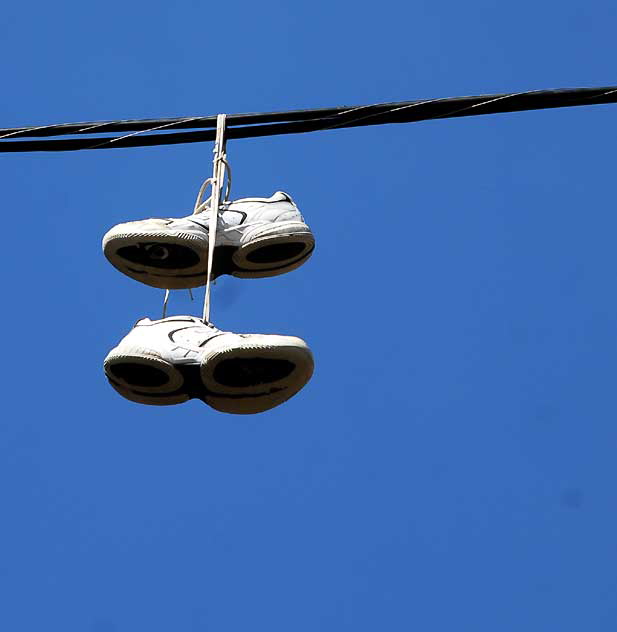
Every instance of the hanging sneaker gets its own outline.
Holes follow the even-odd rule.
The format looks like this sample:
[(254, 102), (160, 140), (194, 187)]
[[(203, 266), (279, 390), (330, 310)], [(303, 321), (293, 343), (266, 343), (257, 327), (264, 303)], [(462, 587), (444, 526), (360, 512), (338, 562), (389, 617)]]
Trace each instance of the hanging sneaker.
[[(213, 278), (225, 274), (246, 278), (268, 277), (285, 273), (302, 265), (312, 254), (314, 247), (314, 237), (295, 204), (288, 194), (278, 191), (269, 198), (244, 198), (222, 205), (217, 226), (216, 241), (213, 264)], [(164, 289), (178, 289), (198, 287), (205, 284), (206, 278), (209, 241), (208, 237), (210, 210), (206, 210), (180, 219), (148, 219), (115, 225), (103, 238), (103, 251), (108, 260), (119, 270), (128, 276), (151, 286)]]
[(176, 316), (154, 321), (144, 317), (133, 328), (107, 356), (104, 361), (104, 370), (109, 381), (116, 391), (131, 401), (145, 404), (162, 405), (177, 404), (197, 397), (218, 411), (243, 414), (262, 412), (281, 404), (299, 391), (309, 380), (313, 371), (313, 355), (304, 341), (296, 337), (278, 335), (242, 334), (221, 331), (215, 327), (191, 316)]

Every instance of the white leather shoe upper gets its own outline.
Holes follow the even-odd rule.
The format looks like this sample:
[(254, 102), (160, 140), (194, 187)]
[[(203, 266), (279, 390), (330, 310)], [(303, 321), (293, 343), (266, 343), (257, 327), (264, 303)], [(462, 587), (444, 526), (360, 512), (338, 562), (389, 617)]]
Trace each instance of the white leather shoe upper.
[[(273, 224), (280, 224), (283, 231), (289, 224), (304, 223), (302, 215), (290, 196), (282, 191), (278, 191), (269, 198), (244, 198), (222, 205), (217, 225), (216, 246), (240, 246), (258, 236), (261, 230), (272, 234)], [(128, 234), (135, 233), (163, 233), (173, 235), (188, 235), (208, 240), (210, 213), (210, 208), (199, 213), (180, 218), (168, 218), (162, 219), (152, 218), (122, 223), (112, 228), (105, 236), (103, 242), (120, 233)]]

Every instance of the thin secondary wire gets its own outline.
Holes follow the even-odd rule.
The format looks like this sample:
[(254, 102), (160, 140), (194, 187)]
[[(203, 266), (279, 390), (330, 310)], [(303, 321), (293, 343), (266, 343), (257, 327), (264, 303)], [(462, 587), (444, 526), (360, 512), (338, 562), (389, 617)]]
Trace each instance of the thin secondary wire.
[[(0, 136), (0, 140), (21, 135), (31, 134), (33, 131), (48, 130), (60, 127), (58, 124), (51, 124), (42, 126), (23, 128)], [(110, 125), (110, 122), (102, 122), (90, 124), (86, 124), (86, 126), (78, 129), (70, 133), (88, 133), (97, 128)], [(68, 124), (72, 126), (76, 124)], [(65, 135), (60, 133), (57, 135)]]
[[(50, 124), (48, 125), (33, 127), (23, 128), (0, 136), (0, 140), (21, 135), (31, 134), (32, 131), (47, 130), (59, 127), (57, 124)], [(109, 122), (98, 122), (100, 123), (87, 124), (86, 127), (80, 128), (71, 133), (88, 133), (97, 128), (109, 125)], [(57, 135), (63, 135), (62, 133)]]
[[(324, 130), (333, 129), (345, 125), (352, 125), (356, 123), (367, 119), (391, 114), (395, 112), (405, 110), (427, 104), (442, 101), (445, 99), (433, 99), (397, 107), (382, 112), (369, 115), (327, 127), (323, 128)], [(525, 91), (527, 92), (513, 93), (500, 96), (493, 99), (476, 104), (454, 111), (441, 115), (436, 115), (433, 117), (428, 117), (422, 120), (429, 120), (439, 118), (452, 116), (461, 112), (504, 99), (533, 93), (538, 91)]]
[(583, 98), (581, 99), (584, 100), (591, 100), (595, 98), (605, 97), (611, 94), (617, 94), (617, 88), (613, 88), (615, 89), (610, 89), (608, 90), (604, 93), (600, 95), (596, 95)]
[[(397, 111), (404, 110), (444, 100), (443, 98), (438, 98), (436, 99), (420, 101), (402, 106), (391, 108), (391, 109), (371, 114), (347, 121), (340, 122), (333, 125), (320, 128), (320, 130), (326, 130), (338, 128), (344, 126), (351, 126), (356, 123), (375, 117), (387, 115)], [(349, 110), (340, 114), (340, 115), (355, 111), (353, 110)], [(374, 107), (376, 106), (363, 106), (365, 108)]]
[(159, 125), (145, 130), (140, 130), (120, 137), (116, 137), (105, 141), (99, 144), (89, 147), (89, 149), (94, 149), (99, 148), (105, 145), (120, 141), (125, 139), (131, 137), (162, 129), (171, 127), (180, 124), (201, 118), (202, 117), (191, 117), (163, 125)]
[[(432, 103), (443, 102), (448, 100), (448, 98), (439, 98), (430, 100), (420, 101), (396, 107), (380, 112), (371, 114), (348, 121), (346, 121), (319, 129), (327, 130), (345, 126), (353, 126), (357, 123), (371, 118), (390, 115), (398, 111), (402, 111)], [(536, 94), (541, 94), (547, 91), (533, 90), (496, 96), (487, 100), (441, 114), (423, 118), (420, 120), (432, 120), (442, 118), (453, 117), (463, 112), (487, 105), (491, 103), (520, 96)], [(595, 95), (587, 98), (587, 100), (606, 96), (617, 92), (617, 89), (613, 89), (599, 95)], [(366, 108), (372, 106), (362, 106)], [(350, 109), (348, 112), (354, 111)], [(343, 111), (341, 114), (347, 113)]]
[(225, 172), (226, 156), (225, 152), (226, 148), (225, 130), (226, 124), (226, 117), (224, 113), (217, 116), (217, 122), (216, 139), (214, 149), (212, 187), (212, 194), (210, 208), (210, 217), (208, 237), (209, 242), (206, 285), (204, 299), (204, 304), (202, 320), (206, 323), (210, 323), (211, 293), (213, 259), (216, 241), (216, 233), (219, 214), (220, 194), (223, 187), (223, 181)]
[[(495, 96), (474, 104), (468, 106), (432, 116), (428, 116), (417, 119), (418, 121), (431, 120), (442, 118), (455, 117), (461, 113), (499, 101), (506, 99), (528, 95), (541, 95), (546, 93), (547, 91), (534, 90)], [(374, 116), (381, 116), (414, 107), (433, 103), (446, 102), (452, 99), (446, 98), (423, 101), (394, 108), (383, 112), (345, 123), (345, 126), (353, 126), (357, 121)], [(583, 100), (597, 99), (617, 92), (617, 89), (612, 89), (600, 94), (587, 97)], [(560, 106), (550, 106), (553, 107), (566, 107), (572, 104), (564, 104)], [(517, 110), (505, 110), (502, 112), (513, 111), (519, 111)], [(500, 113), (499, 109), (497, 111), (488, 113)], [(547, 109), (545, 108), (531, 108), (534, 109)]]
[(22, 135), (26, 133), (30, 133), (34, 131), (37, 131), (51, 128), (56, 127), (56, 124), (51, 124), (49, 125), (39, 126), (33, 127), (29, 127), (25, 129), (20, 129), (0, 136), (0, 140), (15, 136)]

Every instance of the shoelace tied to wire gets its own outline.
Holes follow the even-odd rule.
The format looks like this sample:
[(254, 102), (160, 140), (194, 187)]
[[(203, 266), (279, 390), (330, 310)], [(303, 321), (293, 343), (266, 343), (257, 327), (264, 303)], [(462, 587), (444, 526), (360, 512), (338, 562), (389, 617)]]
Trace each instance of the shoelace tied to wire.
[[(217, 119), (217, 124), (213, 163), (212, 190), (210, 201), (209, 243), (206, 285), (204, 299), (204, 306), (202, 320), (206, 323), (210, 322), (211, 292), (213, 260), (216, 241), (216, 233), (221, 201), (221, 193), (224, 184), (225, 170), (230, 174), (230, 170), (226, 155), (226, 140), (225, 136), (226, 126), (226, 114), (218, 114)], [(200, 212), (201, 204), (200, 200), (206, 188), (202, 185), (196, 201), (194, 213)], [(228, 174), (227, 186), (224, 201), (228, 200), (231, 187), (231, 178)]]
[[(202, 320), (206, 325), (210, 323), (212, 272), (217, 228), (220, 213), (221, 205), (228, 202), (231, 190), (231, 169), (227, 160), (225, 130), (226, 132), (226, 114), (218, 114), (217, 119), (217, 125), (213, 163), (213, 175), (202, 183), (197, 196), (193, 211), (193, 215), (204, 211), (209, 208), (210, 214), (208, 236), (209, 243), (206, 282)], [(170, 290), (166, 289), (163, 305), (163, 319), (166, 316)], [(212, 189), (211, 195), (206, 200), (202, 199), (209, 185)], [(225, 193), (221, 201), (221, 194), (225, 185)], [(228, 177), (225, 183), (225, 173)], [(189, 288), (190, 295), (192, 300), (192, 294)]]

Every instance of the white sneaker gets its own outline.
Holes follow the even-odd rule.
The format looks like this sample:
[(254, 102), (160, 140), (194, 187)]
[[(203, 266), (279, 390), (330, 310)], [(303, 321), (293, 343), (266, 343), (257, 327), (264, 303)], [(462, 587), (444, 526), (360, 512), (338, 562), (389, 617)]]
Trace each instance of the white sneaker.
[[(314, 248), (314, 238), (296, 205), (288, 194), (278, 191), (269, 198), (246, 198), (223, 204), (217, 226), (216, 243), (213, 264), (213, 278), (225, 274), (248, 278), (275, 276), (297, 268), (309, 258)], [(205, 284), (209, 243), (208, 236), (210, 209), (179, 219), (148, 219), (115, 225), (103, 238), (103, 251), (111, 264), (128, 276), (151, 286), (166, 289), (192, 288)]]
[(299, 391), (310, 379), (314, 367), (312, 354), (306, 343), (300, 338), (280, 335), (238, 334), (221, 331), (197, 318), (189, 316), (176, 316), (154, 321), (144, 317), (104, 359), (104, 369), (109, 382), (121, 395), (134, 402), (157, 405), (177, 404), (196, 397), (219, 411), (242, 414), (262, 412), (281, 404)]

